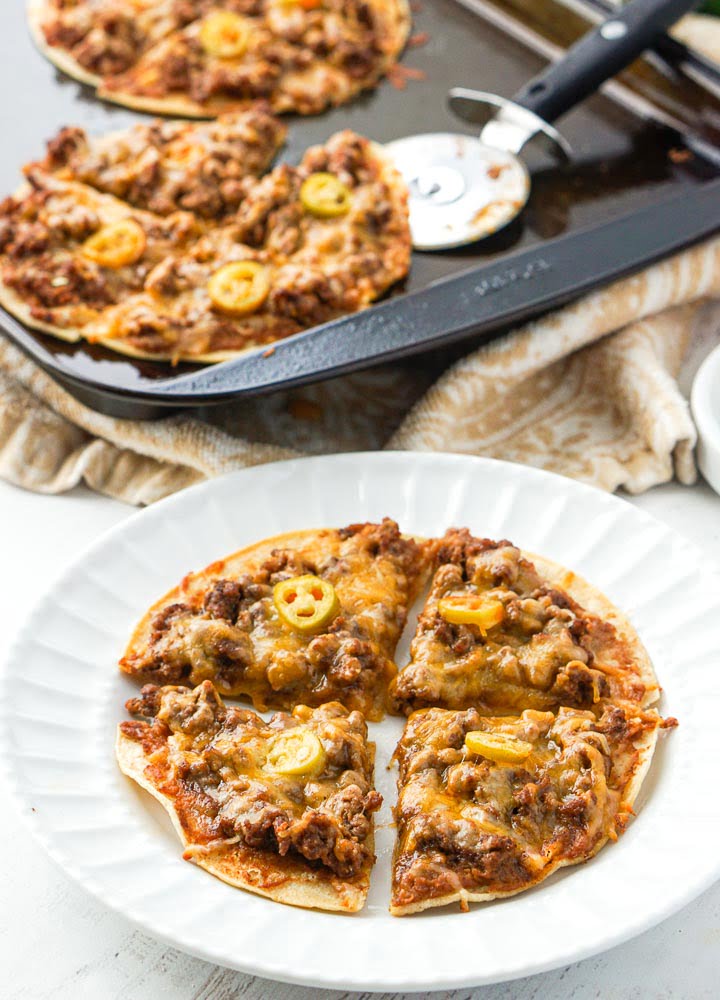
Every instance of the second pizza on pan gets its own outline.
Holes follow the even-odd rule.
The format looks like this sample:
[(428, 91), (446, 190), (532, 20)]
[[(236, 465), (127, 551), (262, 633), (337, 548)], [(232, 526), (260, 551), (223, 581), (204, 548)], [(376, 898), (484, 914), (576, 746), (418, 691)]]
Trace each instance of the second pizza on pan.
[(101, 97), (139, 110), (190, 117), (210, 117), (266, 99), (275, 111), (312, 114), (347, 101), (360, 92), (375, 85), (395, 63), (407, 40), (410, 24), (408, 0), (73, 0), (28, 0), (30, 24), (39, 47), (62, 71), (96, 88)]
[[(631, 624), (598, 590), (565, 567), (522, 552), (508, 541), (495, 542), (456, 528), (433, 540), (404, 536), (392, 520), (337, 529), (301, 531), (260, 542), (189, 576), (152, 607), (136, 628), (120, 664), (124, 673), (145, 686), (126, 706), (139, 721), (121, 723), (116, 750), (121, 769), (159, 799), (170, 814), (185, 847), (185, 856), (231, 884), (295, 905), (354, 912), (363, 905), (373, 862), (372, 819), (382, 800), (373, 787), (373, 752), (364, 720), (379, 721), (385, 711), (410, 715), (395, 753), (399, 769), (391, 912), (399, 916), (432, 907), (511, 895), (536, 885), (560, 867), (585, 862), (626, 827), (660, 732), (676, 724), (651, 708), (660, 692), (649, 658)], [(411, 606), (431, 576), (431, 585), (412, 640), (410, 662), (398, 672), (393, 658)], [(221, 696), (248, 698), (256, 709), (281, 708), (267, 723), (252, 711), (225, 705)]]
[(338, 132), (323, 145), (308, 149), (297, 167), (281, 165), (265, 173), (285, 138), (285, 129), (265, 106), (258, 105), (210, 123), (156, 122), (93, 140), (78, 128), (64, 128), (48, 145), (47, 157), (25, 167), (26, 184), (0, 205), (0, 303), (27, 325), (68, 341), (89, 340), (122, 354), (159, 360), (222, 361), (367, 306), (409, 273), (411, 250), (406, 186), (376, 144), (349, 131)]

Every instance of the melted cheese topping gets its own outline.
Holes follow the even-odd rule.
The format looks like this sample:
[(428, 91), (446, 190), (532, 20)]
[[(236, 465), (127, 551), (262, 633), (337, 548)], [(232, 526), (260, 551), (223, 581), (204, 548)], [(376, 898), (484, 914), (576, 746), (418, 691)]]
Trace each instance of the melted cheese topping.
[[(424, 551), (413, 540), (403, 539), (393, 521), (379, 525), (356, 526), (351, 530), (317, 532), (304, 544), (286, 550), (278, 549), (266, 561), (244, 560), (234, 564), (230, 573), (223, 562), (187, 581), (188, 593), (173, 594), (169, 606), (181, 601), (175, 615), (151, 632), (146, 641), (132, 644), (121, 664), (123, 670), (143, 681), (197, 684), (210, 678), (223, 695), (246, 695), (257, 708), (291, 707), (299, 703), (318, 705), (335, 699), (375, 720), (383, 715), (386, 689), (396, 670), (392, 657), (406, 618), (407, 608), (423, 578), (426, 562)], [(273, 587), (280, 581), (306, 573), (317, 575), (333, 586), (339, 606), (337, 613), (320, 634), (302, 634), (282, 619), (273, 600)], [(215, 598), (226, 592), (233, 595), (228, 604), (221, 607)]]
[[(525, 709), (554, 710), (563, 705), (589, 709), (605, 696), (642, 702), (646, 692), (632, 651), (613, 626), (582, 609), (568, 594), (546, 582), (514, 545), (472, 538), (467, 532), (451, 532), (445, 559), (437, 571), (411, 647), (411, 661), (391, 687), (391, 699), (396, 710), (406, 713), (417, 707), (440, 706), (451, 708), (479, 707), (488, 712), (519, 712)], [(453, 622), (447, 607), (461, 604), (463, 599), (501, 607), (502, 611), (487, 628), (478, 624)]]
[(367, 729), (360, 713), (350, 713), (335, 702), (314, 710), (300, 705), (289, 715), (279, 712), (267, 723), (250, 711), (226, 707), (208, 680), (193, 690), (173, 687), (145, 688), (141, 697), (127, 702), (130, 712), (154, 721), (121, 724), (122, 735), (141, 744), (147, 761), (145, 777), (169, 799), (191, 847), (188, 857), (196, 851), (236, 843), (281, 855), (291, 852), (343, 876), (352, 876), (372, 862), (372, 853), (365, 843), (371, 832), (370, 816), (380, 806), (380, 797), (372, 790), (373, 756), (367, 741)]
[[(604, 706), (601, 714), (564, 708), (555, 713), (526, 710), (518, 717), (483, 718), (473, 709), (463, 712), (429, 709), (412, 714), (395, 754), (399, 762), (398, 836), (393, 879), (393, 905), (396, 909), (411, 908), (453, 895), (511, 893), (545, 879), (559, 864), (577, 862), (592, 856), (608, 838), (615, 839), (630, 814), (624, 799), (643, 758), (636, 745), (661, 723), (656, 713), (640, 713), (632, 709)], [(511, 736), (532, 745), (531, 754), (520, 763), (502, 763), (473, 753), (465, 744), (466, 733), (476, 731)]]
[(103, 90), (153, 99), (158, 110), (163, 110), (163, 99), (170, 97), (192, 109), (216, 110), (263, 99), (277, 110), (311, 114), (341, 103), (359, 91), (373, 85), (394, 62), (405, 41), (409, 25), (404, 4), (389, 0), (325, 0), (320, 4), (246, 4), (241, 17), (206, 2), (174, 4), (167, 0), (155, 0), (156, 11), (137, 10), (131, 0), (114, 0), (107, 11), (108, 0), (76, 0), (71, 6), (53, 3), (41, 25), (48, 44), (65, 50), (86, 70), (101, 77)]

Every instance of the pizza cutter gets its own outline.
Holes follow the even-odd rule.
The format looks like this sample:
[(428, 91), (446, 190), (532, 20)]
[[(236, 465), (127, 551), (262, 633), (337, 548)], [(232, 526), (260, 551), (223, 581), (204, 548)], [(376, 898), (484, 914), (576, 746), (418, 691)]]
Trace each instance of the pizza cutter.
[(410, 222), (414, 248), (425, 251), (456, 248), (488, 237), (511, 222), (523, 209), (530, 195), (531, 180), (527, 167), (518, 154), (530, 140), (540, 140), (554, 156), (567, 160), (572, 156), (569, 144), (551, 123), (594, 92), (604, 82), (627, 66), (683, 15), (699, 4), (697, 0), (631, 0), (603, 23), (582, 37), (562, 58), (528, 82), (511, 100), (483, 91), (455, 87), (449, 94), (449, 107), (463, 119), (483, 126), (478, 138), (460, 133), (435, 133), (410, 136), (389, 143), (384, 147), (406, 180), (410, 195)]

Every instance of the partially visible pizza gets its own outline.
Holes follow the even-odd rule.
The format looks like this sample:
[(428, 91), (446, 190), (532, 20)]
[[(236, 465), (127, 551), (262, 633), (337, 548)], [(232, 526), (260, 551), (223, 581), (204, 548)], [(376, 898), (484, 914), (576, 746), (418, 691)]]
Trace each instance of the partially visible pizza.
[(325, 145), (308, 149), (298, 167), (283, 165), (258, 178), (281, 144), (285, 130), (264, 108), (258, 107), (208, 123), (157, 123), (92, 141), (79, 129), (65, 129), (50, 143), (46, 158), (26, 168), (27, 185), (0, 205), (0, 303), (28, 325), (70, 341), (84, 339), (133, 356), (164, 360), (219, 361), (365, 307), (409, 273), (411, 250), (406, 186), (377, 145), (347, 130), (334, 135)]
[(184, 211), (161, 216), (135, 209), (118, 199), (71, 180), (62, 180), (40, 170), (31, 170), (26, 186), (0, 204), (0, 303), (29, 326), (49, 332), (70, 342), (102, 329), (103, 320), (118, 303), (125, 302), (141, 292), (149, 274), (172, 254), (193, 245), (202, 233), (194, 216)]
[(466, 529), (449, 531), (437, 544), (436, 572), (411, 645), (411, 659), (393, 683), (390, 695), (394, 710), (404, 714), (426, 707), (461, 709), (473, 707), (490, 714), (519, 713), (526, 708), (552, 712), (563, 706), (588, 710), (607, 697), (644, 708), (658, 698), (659, 690), (649, 657), (628, 619), (597, 589), (572, 572), (544, 558), (524, 553), (510, 542), (476, 538)]
[(184, 857), (231, 885), (295, 906), (352, 912), (362, 908), (368, 889), (373, 862), (373, 816), (383, 801), (373, 787), (374, 745), (367, 742), (367, 728), (361, 715), (333, 702), (311, 709), (298, 704), (291, 714), (277, 713), (267, 722), (248, 709), (225, 706), (209, 679), (194, 688), (148, 686), (126, 706), (137, 719), (118, 726), (116, 753), (121, 769), (164, 805), (185, 847)]
[(608, 840), (616, 840), (634, 811), (632, 807), (650, 763), (660, 727), (676, 725), (674, 718), (663, 722), (655, 712), (603, 702), (592, 711), (561, 707), (556, 713), (528, 709), (512, 717), (483, 717), (474, 707), (461, 712), (430, 708), (412, 714), (395, 754), (399, 764), (398, 801), (395, 810), (398, 833), (393, 864), (391, 912), (399, 916), (459, 901), (464, 910), (470, 901), (485, 901), (518, 893), (540, 883), (560, 867), (580, 863), (595, 855)]
[(407, 40), (410, 22), (407, 0), (28, 0), (31, 26), (40, 48), (64, 72), (96, 88), (101, 97), (136, 109), (188, 117), (210, 117), (266, 99), (275, 111), (312, 114), (346, 102), (361, 91), (373, 87), (396, 62)]

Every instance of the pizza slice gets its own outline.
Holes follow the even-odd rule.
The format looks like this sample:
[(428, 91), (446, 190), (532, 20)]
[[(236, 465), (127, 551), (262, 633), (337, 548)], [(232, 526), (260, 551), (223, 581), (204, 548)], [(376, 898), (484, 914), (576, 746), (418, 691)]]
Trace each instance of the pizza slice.
[[(27, 168), (29, 186), (0, 205), (0, 302), (25, 323), (68, 340), (86, 339), (132, 357), (216, 363), (364, 307), (405, 276), (410, 268), (411, 249), (406, 188), (400, 176), (373, 143), (351, 132), (342, 132), (306, 153), (299, 167), (280, 166), (262, 179), (231, 176), (243, 169), (227, 150), (221, 154), (222, 136), (232, 131), (236, 150), (251, 146), (250, 134), (267, 132), (259, 144), (268, 152), (280, 135), (273, 119), (261, 108), (250, 114), (199, 126), (177, 123), (139, 127), (93, 147), (79, 130), (66, 130), (51, 145), (47, 160)], [(146, 146), (154, 169), (146, 176), (136, 149), (144, 135), (156, 137), (156, 147)], [(218, 165), (210, 154), (200, 167), (194, 151), (204, 142), (217, 153)], [(95, 188), (112, 188), (134, 203), (154, 206), (152, 214)], [(188, 149), (189, 164), (176, 168), (170, 160)], [(194, 210), (160, 215), (180, 204)]]
[(244, 192), (242, 181), (245, 177), (262, 175), (268, 168), (284, 141), (286, 129), (261, 102), (244, 112), (226, 115), (212, 122), (156, 121), (90, 139), (82, 128), (65, 127), (49, 142), (47, 156), (37, 167), (61, 178), (78, 181), (121, 199), (134, 207), (165, 215), (184, 209), (206, 220), (222, 219), (237, 209)]
[(514, 894), (538, 884), (558, 868), (588, 860), (609, 840), (616, 840), (633, 814), (633, 805), (652, 758), (659, 729), (676, 725), (674, 718), (663, 722), (656, 712), (603, 704), (590, 711), (562, 708), (556, 713), (527, 710), (517, 717), (484, 717), (476, 710), (454, 711), (432, 708), (412, 714), (395, 753), (399, 766), (399, 797), (395, 811), (398, 833), (393, 865), (391, 912), (399, 916), (458, 901), (465, 910), (469, 901), (484, 901)]
[(298, 705), (291, 714), (277, 713), (267, 723), (250, 710), (225, 706), (209, 679), (194, 689), (146, 686), (139, 698), (128, 701), (127, 709), (140, 720), (119, 724), (115, 751), (121, 770), (154, 796), (166, 808), (185, 847), (183, 856), (229, 884), (295, 906), (352, 912), (363, 907), (375, 858), (373, 852), (373, 815), (383, 800), (373, 788), (374, 745), (367, 742), (367, 727), (362, 715), (333, 702), (313, 709)]
[[(174, 357), (206, 361), (221, 360), (240, 351), (271, 342), (364, 308), (409, 273), (411, 249), (406, 186), (374, 144), (348, 130), (334, 136), (324, 145), (308, 150), (298, 168), (283, 164), (258, 181), (247, 180), (238, 210), (224, 227), (212, 231), (186, 252), (170, 256), (146, 277), (144, 297), (126, 302), (108, 316), (108, 345), (118, 351), (144, 352), (148, 356), (167, 354), (172, 344)], [(135, 320), (138, 308), (144, 317), (150, 307), (157, 317), (154, 334)]]
[[(260, 181), (240, 206), (236, 219), (243, 240), (287, 259), (289, 265), (325, 274), (347, 303), (346, 311), (361, 308), (380, 297), (389, 287), (407, 276), (411, 261), (412, 243), (409, 226), (408, 191), (403, 179), (378, 145), (348, 129), (332, 135), (325, 143), (307, 149), (297, 168), (279, 168)], [(324, 295), (316, 293), (313, 298), (320, 302)]]
[(63, 0), (31, 0), (31, 23), (41, 50), (67, 73), (98, 87), (99, 96), (136, 109), (188, 117), (209, 117), (266, 99), (275, 111), (312, 114), (342, 103), (375, 84), (394, 65), (406, 42), (411, 22), (407, 0), (186, 0), (153, 4), (148, 0), (76, 0), (70, 5)]
[(560, 706), (590, 708), (605, 697), (645, 707), (657, 699), (659, 690), (649, 657), (631, 623), (602, 593), (575, 574), (546, 559), (525, 554), (509, 542), (475, 538), (466, 529), (449, 531), (436, 548), (437, 570), (411, 646), (411, 660), (393, 683), (390, 694), (393, 710), (405, 714), (429, 706), (459, 709), (474, 707), (489, 713), (517, 713), (527, 708), (554, 711)]
[(105, 76), (121, 73), (133, 66), (144, 51), (150, 48), (171, 31), (179, 29), (186, 23), (183, 13), (184, 4), (173, 0), (28, 0), (28, 16), (31, 30), (39, 47), (65, 73), (89, 85), (97, 87)]
[(72, 181), (61, 180), (36, 168), (28, 171), (28, 182), (19, 192), (0, 203), (0, 303), (29, 326), (49, 332), (71, 342), (105, 328), (100, 320), (112, 306), (142, 289), (148, 274), (168, 255), (194, 243), (200, 233), (194, 216), (182, 211), (163, 217), (137, 210), (111, 196)]
[(283, 164), (259, 180), (242, 181), (237, 212), (184, 251), (170, 255), (146, 276), (143, 291), (108, 310), (103, 325), (91, 331), (93, 338), (118, 352), (141, 356), (214, 362), (226, 359), (252, 347), (264, 345), (363, 308), (408, 274), (411, 252), (406, 185), (373, 142), (345, 130), (332, 137), (325, 145), (308, 150), (297, 168)]
[(335, 700), (375, 721), (383, 716), (387, 685), (397, 671), (392, 658), (410, 607), (426, 577), (425, 547), (401, 535), (395, 523), (388, 519), (379, 524), (355, 524), (346, 528), (296, 532), (260, 542), (189, 576), (149, 610), (137, 627), (119, 666), (124, 672), (142, 683), (195, 685), (210, 679), (222, 695), (249, 697), (256, 708), (291, 708), (298, 704), (316, 706)]

